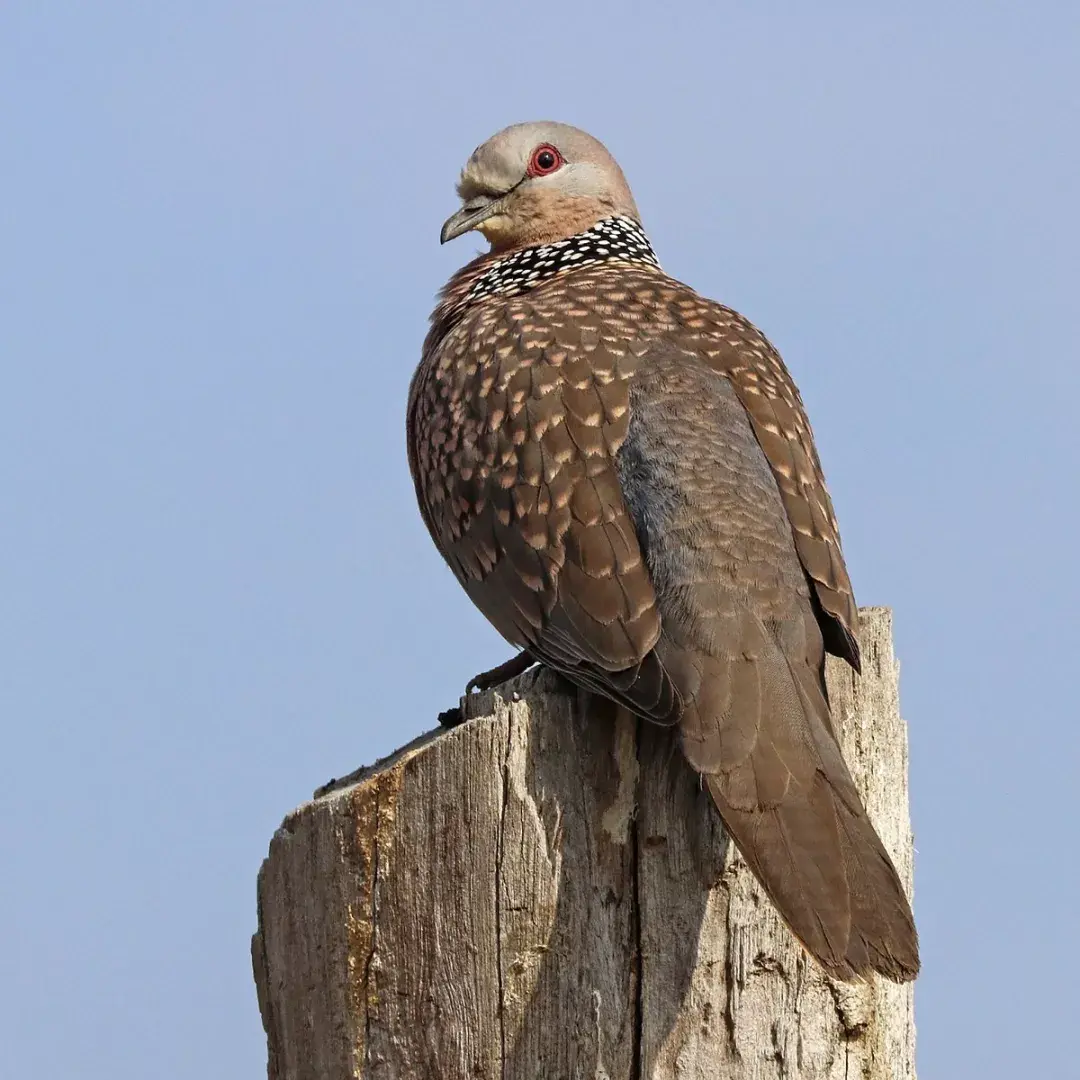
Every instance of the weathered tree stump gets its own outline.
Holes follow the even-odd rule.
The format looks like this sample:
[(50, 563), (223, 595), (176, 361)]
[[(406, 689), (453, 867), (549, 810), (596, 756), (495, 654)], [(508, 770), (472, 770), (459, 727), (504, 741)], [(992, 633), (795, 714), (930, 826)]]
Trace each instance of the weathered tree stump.
[[(710, 801), (679, 753), (672, 732), (641, 723), (604, 702), (577, 694), (551, 673), (532, 673), (467, 703), (472, 720), (456, 730), (426, 734), (388, 759), (331, 786), (285, 818), (258, 877), (259, 925), (253, 940), (254, 971), (268, 1044), (270, 1080), (369, 1078), (544, 1080), (630, 1080), (680, 1078), (739, 1080), (912, 1080), (914, 1073), (913, 989), (881, 981), (843, 985), (827, 978), (791, 936), (724, 833)], [(845, 753), (874, 821), (910, 889), (913, 849), (908, 815), (906, 730), (899, 714), (889, 610), (863, 609), (864, 677), (831, 661), (827, 679)]]

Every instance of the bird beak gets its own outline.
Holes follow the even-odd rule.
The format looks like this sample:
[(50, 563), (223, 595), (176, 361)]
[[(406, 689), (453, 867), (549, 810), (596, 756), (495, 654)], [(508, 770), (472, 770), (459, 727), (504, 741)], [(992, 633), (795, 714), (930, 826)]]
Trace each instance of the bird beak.
[(491, 197), (481, 196), (470, 200), (457, 212), (445, 221), (440, 232), (440, 243), (442, 244), (476, 228), (486, 220), (496, 214), (500, 208), (500, 199)]

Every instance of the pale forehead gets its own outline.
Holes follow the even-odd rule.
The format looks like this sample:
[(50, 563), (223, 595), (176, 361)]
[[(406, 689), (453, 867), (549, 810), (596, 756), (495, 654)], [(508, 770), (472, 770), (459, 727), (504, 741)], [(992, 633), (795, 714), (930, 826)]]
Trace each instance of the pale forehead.
[(524, 161), (535, 147), (544, 143), (551, 143), (557, 146), (568, 141), (567, 137), (573, 134), (584, 135), (565, 125), (549, 122), (518, 123), (506, 128), (494, 135), (474, 150), (469, 162), (485, 162), (494, 159), (517, 158)]
[(482, 187), (499, 186), (516, 183), (525, 171), (531, 154), (537, 146), (548, 143), (557, 147), (568, 160), (597, 161), (610, 157), (600, 142), (582, 131), (569, 125), (552, 122), (532, 122), (513, 125), (495, 134), (473, 152), (463, 170), (459, 184), (459, 191)]

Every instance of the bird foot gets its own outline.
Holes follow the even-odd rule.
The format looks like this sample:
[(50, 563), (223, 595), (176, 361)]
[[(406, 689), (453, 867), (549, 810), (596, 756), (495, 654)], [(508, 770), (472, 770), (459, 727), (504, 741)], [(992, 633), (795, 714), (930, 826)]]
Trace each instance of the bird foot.
[[(465, 698), (469, 697), (474, 692), (484, 692), (522, 674), (538, 662), (525, 650), (497, 667), (480, 673), (468, 681), (465, 690)], [(452, 729), (464, 723), (466, 718), (461, 707), (454, 707), (439, 713), (438, 723), (444, 728)]]
[(483, 692), (520, 675), (537, 663), (528, 650), (525, 650), (494, 668), (474, 676), (466, 685), (465, 695), (467, 696), (474, 691)]

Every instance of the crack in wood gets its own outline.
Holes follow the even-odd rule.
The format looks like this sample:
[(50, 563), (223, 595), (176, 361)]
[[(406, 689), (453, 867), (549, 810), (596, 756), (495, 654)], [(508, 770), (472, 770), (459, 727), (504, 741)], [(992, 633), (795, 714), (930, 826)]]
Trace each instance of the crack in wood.
[(506, 991), (504, 980), (502, 942), (502, 879), (505, 842), (506, 816), (511, 786), (510, 765), (515, 723), (513, 709), (509, 710), (507, 723), (506, 746), (502, 764), (502, 780), (501, 803), (498, 837), (495, 859), (495, 961), (498, 992), (498, 1014), (500, 1057), (500, 1077), (504, 1077), (507, 1065), (506, 1028)]

